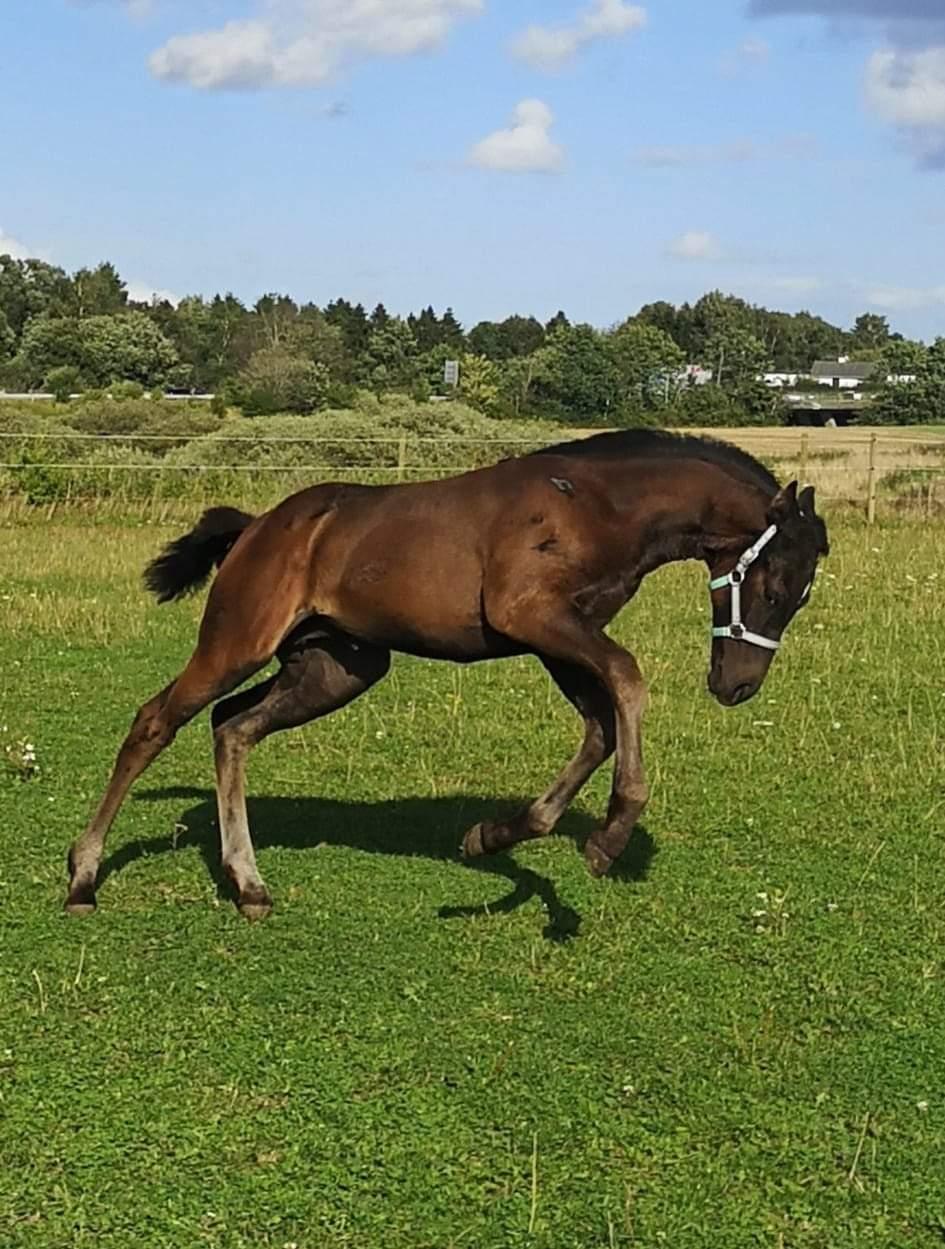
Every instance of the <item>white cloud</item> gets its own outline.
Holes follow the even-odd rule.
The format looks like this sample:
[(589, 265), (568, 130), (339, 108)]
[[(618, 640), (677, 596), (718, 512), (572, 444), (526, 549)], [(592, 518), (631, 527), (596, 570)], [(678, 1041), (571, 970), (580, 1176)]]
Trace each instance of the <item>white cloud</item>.
[(945, 286), (929, 288), (915, 288), (888, 286), (870, 287), (866, 292), (867, 300), (872, 307), (898, 312), (922, 310), (932, 307), (945, 305)]
[(563, 165), (564, 150), (552, 140), (549, 132), (554, 120), (551, 110), (541, 100), (529, 99), (521, 102), (515, 109), (512, 125), (488, 136), (475, 145), (469, 155), (470, 162), (481, 167), (506, 172), (559, 172)]
[(727, 75), (733, 77), (741, 73), (766, 66), (770, 60), (771, 54), (771, 48), (768, 42), (761, 38), (751, 37), (742, 41), (737, 48), (723, 56), (721, 63), (722, 72)]
[(702, 164), (718, 164), (741, 163), (770, 159), (808, 159), (817, 156), (818, 146), (815, 136), (795, 135), (778, 140), (760, 141), (747, 138), (716, 144), (672, 145), (655, 145), (637, 149), (633, 155), (634, 162), (648, 166), (668, 168)]
[(579, 14), (574, 25), (556, 27), (537, 25), (530, 26), (512, 43), (512, 54), (539, 69), (556, 70), (570, 60), (583, 48), (594, 41), (619, 37), (645, 27), (647, 20), (647, 10), (641, 6), (628, 4), (621, 0), (595, 0)]
[(248, 89), (322, 86), (346, 65), (363, 58), (407, 56), (434, 48), (445, 39), (456, 19), (481, 13), (485, 0), (255, 0), (261, 16), (232, 21), (212, 30), (174, 37), (150, 57), (151, 72), (162, 81), (181, 82), (202, 89)]
[(111, 3), (116, 3), (119, 7), (127, 10), (131, 17), (138, 19), (142, 19), (150, 15), (154, 8), (155, 0), (68, 0), (73, 5), (89, 6), (94, 4)]
[(931, 165), (945, 164), (945, 46), (934, 46), (918, 52), (890, 49), (876, 51), (867, 62), (865, 91), (868, 104), (880, 117), (898, 127), (909, 139), (924, 162)]
[(138, 303), (167, 302), (176, 307), (181, 301), (180, 296), (166, 290), (154, 288), (146, 283), (132, 281), (127, 283), (127, 292), (129, 300)]
[(693, 261), (719, 259), (723, 252), (717, 239), (709, 232), (692, 230), (684, 233), (669, 244), (668, 253), (675, 258)]
[(37, 256), (36, 252), (31, 250), (15, 238), (7, 234), (0, 225), (0, 255), (9, 255), (14, 259), (26, 259)]
[(821, 278), (816, 276), (793, 276), (774, 279), (771, 284), (774, 289), (783, 293), (800, 296), (812, 294), (822, 291), (826, 285), (825, 281)]

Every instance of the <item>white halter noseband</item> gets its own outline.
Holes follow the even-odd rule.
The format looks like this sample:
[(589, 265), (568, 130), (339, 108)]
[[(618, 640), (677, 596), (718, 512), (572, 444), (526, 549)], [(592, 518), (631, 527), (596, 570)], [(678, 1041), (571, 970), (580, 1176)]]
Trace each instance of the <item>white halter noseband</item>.
[(741, 587), (748, 570), (757, 560), (765, 548), (777, 534), (779, 528), (773, 524), (739, 559), (734, 569), (728, 574), (710, 581), (710, 591), (731, 587), (731, 623), (725, 626), (713, 628), (712, 636), (716, 638), (729, 638), (774, 651), (779, 650), (780, 642), (754, 633), (746, 629), (742, 621), (741, 610)]

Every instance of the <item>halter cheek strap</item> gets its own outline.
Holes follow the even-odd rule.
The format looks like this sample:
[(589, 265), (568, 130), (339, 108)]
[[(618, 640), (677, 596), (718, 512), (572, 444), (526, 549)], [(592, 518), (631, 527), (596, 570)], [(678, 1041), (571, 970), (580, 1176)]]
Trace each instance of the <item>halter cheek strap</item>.
[(766, 531), (739, 559), (734, 569), (726, 575), (710, 581), (710, 591), (731, 587), (731, 623), (725, 626), (713, 628), (712, 636), (718, 638), (727, 638), (744, 642), (776, 652), (780, 646), (780, 642), (754, 633), (746, 629), (742, 621), (741, 610), (741, 587), (748, 571), (778, 532), (778, 526), (772, 525)]

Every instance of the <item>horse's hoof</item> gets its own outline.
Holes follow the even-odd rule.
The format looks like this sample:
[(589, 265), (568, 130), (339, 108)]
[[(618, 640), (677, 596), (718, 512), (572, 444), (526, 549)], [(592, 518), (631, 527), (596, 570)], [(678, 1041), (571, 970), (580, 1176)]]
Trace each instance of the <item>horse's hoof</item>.
[(253, 904), (249, 904), (239, 907), (241, 915), (248, 921), (252, 923), (263, 921), (271, 914), (272, 906), (266, 906)]
[(591, 840), (587, 842), (584, 853), (589, 872), (594, 878), (599, 879), (607, 875), (613, 865), (613, 860)]
[(74, 878), (72, 854), (70, 850), (69, 860), (70, 876), (69, 892), (63, 908), (67, 914), (77, 917), (83, 917), (93, 914), (97, 905), (94, 882), (77, 883)]
[(97, 905), (94, 899), (90, 901), (83, 899), (67, 899), (64, 908), (65, 913), (72, 917), (78, 918), (87, 917), (93, 915), (97, 909)]
[(469, 860), (481, 857), (486, 854), (484, 839), (484, 825), (480, 822), (467, 832), (462, 843), (462, 855), (465, 860)]
[(258, 922), (267, 918), (272, 913), (273, 903), (271, 898), (265, 891), (259, 890), (241, 897), (238, 903), (238, 908), (242, 916), (250, 922)]

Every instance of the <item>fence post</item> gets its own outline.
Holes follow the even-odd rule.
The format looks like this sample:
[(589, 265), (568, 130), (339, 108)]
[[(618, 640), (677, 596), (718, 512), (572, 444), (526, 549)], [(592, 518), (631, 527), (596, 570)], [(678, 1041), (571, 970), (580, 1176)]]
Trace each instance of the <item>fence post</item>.
[(809, 454), (809, 433), (806, 431), (802, 433), (801, 440), (799, 467), (799, 477), (802, 486), (806, 482)]
[(868, 524), (874, 525), (876, 517), (877, 485), (876, 462), (877, 434), (873, 433), (870, 438), (869, 453), (868, 486), (867, 516)]
[(406, 448), (407, 442), (406, 435), (402, 435), (399, 441), (398, 450), (397, 481), (403, 481), (404, 475), (406, 464)]

